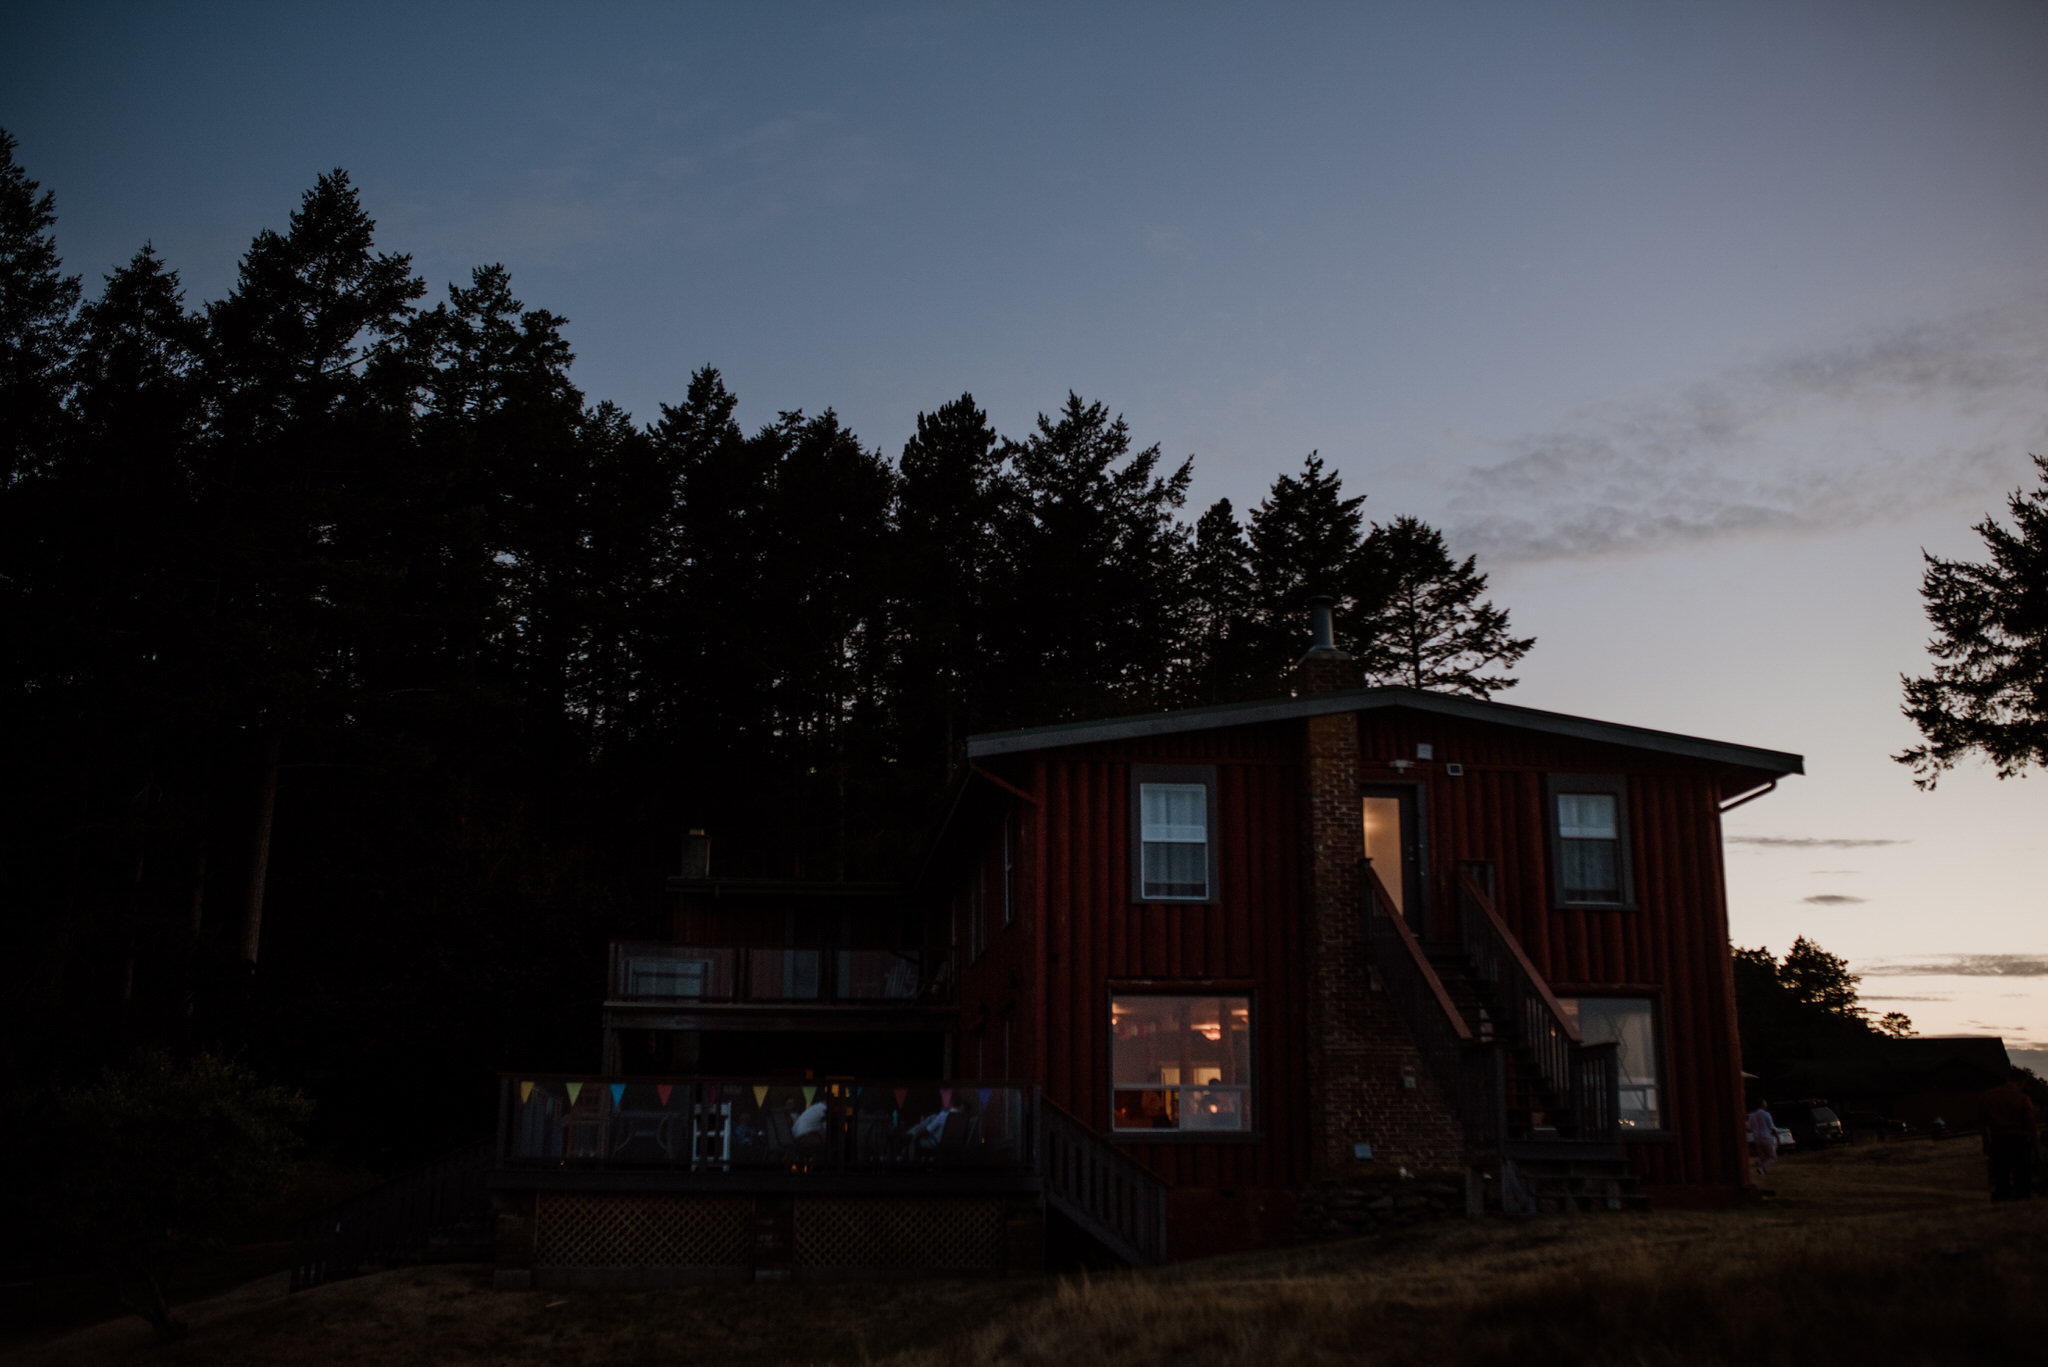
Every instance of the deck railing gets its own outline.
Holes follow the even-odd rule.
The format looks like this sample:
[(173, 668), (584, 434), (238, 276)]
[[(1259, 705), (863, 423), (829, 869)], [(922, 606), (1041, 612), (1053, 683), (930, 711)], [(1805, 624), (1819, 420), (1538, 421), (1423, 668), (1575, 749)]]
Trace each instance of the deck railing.
[(621, 1079), (601, 1077), (507, 1075), (502, 1079), (497, 1160), (501, 1167), (555, 1169), (815, 1172), (1028, 1169), (1035, 1165), (1039, 1099), (1035, 1087), (873, 1079), (803, 1082), (739, 1079)]
[(1544, 1087), (1568, 1108), (1572, 1138), (1599, 1143), (1617, 1142), (1619, 1131), (1619, 1080), (1616, 1045), (1585, 1045), (1559, 1003), (1493, 905), (1492, 900), (1468, 873), (1459, 873), (1460, 942), (1480, 981), (1490, 986), (1504, 1004), (1518, 1043), (1527, 1050)]
[(609, 981), (613, 1000), (638, 1003), (723, 1004), (823, 1004), (889, 1002), (948, 1004), (953, 998), (950, 956), (903, 950), (678, 945), (662, 943), (615, 942), (611, 945)]

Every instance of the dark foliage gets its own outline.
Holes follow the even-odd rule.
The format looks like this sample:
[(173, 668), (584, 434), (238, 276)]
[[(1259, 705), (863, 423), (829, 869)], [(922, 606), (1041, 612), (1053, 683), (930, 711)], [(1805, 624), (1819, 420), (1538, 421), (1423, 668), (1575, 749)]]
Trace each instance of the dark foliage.
[(1506, 683), (1444, 660), (1513, 661), (1470, 634), (1506, 625), (1464, 590), (1485, 582), (1416, 523), (1407, 541), (1364, 534), (1358, 499), (1313, 455), (1240, 524), (1228, 502), (1182, 520), (1192, 466), (1139, 447), (1110, 408), (1072, 395), (1020, 442), (1002, 438), (967, 394), (926, 415), (893, 463), (826, 413), (789, 412), (749, 434), (718, 371), (702, 368), (649, 426), (575, 388), (562, 317), (520, 302), (504, 269), (486, 266), (433, 302), (403, 255), (387, 254), (346, 175), (321, 176), (284, 231), (258, 234), (227, 297), (191, 312), (169, 267), (146, 247), (82, 307), (55, 254), (53, 202), (23, 175), (0, 140), (0, 355), (8, 462), (0, 489), (0, 724), (12, 780), (0, 793), (0, 1084), (75, 1082), (145, 1047), (224, 1051), (319, 1098), (318, 1137), (352, 1160), (394, 1166), (474, 1137), (488, 1117), (494, 1070), (591, 1067), (606, 941), (665, 931), (663, 887), (691, 827), (715, 836), (714, 872), (809, 878), (900, 878), (963, 766), (970, 732), (1279, 693), (1305, 641), (1304, 599), (1334, 592), (1351, 647), (1371, 659), (1389, 585), (1449, 583), (1451, 608), (1423, 622), (1422, 686), (1478, 691)]
[(17, 1234), (89, 1261), (104, 1270), (122, 1307), (146, 1319), (165, 1340), (185, 1328), (172, 1316), (165, 1290), (170, 1264), (194, 1251), (231, 1221), (277, 1199), (291, 1179), (310, 1102), (296, 1093), (260, 1084), (246, 1068), (205, 1053), (181, 1065), (162, 1052), (146, 1051), (132, 1069), (110, 1071), (95, 1083), (9, 1099), (5, 1147), (10, 1172), (35, 1174), (35, 1181), (10, 1182), (10, 1226)]
[(1912, 1032), (1912, 1021), (1902, 1013), (1891, 1012), (1873, 1025), (1859, 1001), (1858, 979), (1844, 961), (1803, 936), (1797, 938), (1782, 961), (1774, 958), (1766, 948), (1733, 949), (1735, 997), (1744, 1068), (1769, 1083), (1794, 1063), (1853, 1053), (1880, 1037), (1902, 1037)]
[(1925, 741), (1894, 757), (1913, 768), (1917, 786), (1932, 790), (1941, 774), (1972, 754), (1992, 762), (2000, 779), (2048, 765), (2048, 457), (2032, 457), (2042, 477), (2039, 489), (2015, 491), (2008, 500), (2012, 529), (1989, 517), (1975, 526), (1990, 553), (1988, 562), (1952, 561), (1929, 555), (1921, 593), (1935, 634), (1928, 647), (1935, 662), (1930, 677), (1904, 679), (1905, 711)]

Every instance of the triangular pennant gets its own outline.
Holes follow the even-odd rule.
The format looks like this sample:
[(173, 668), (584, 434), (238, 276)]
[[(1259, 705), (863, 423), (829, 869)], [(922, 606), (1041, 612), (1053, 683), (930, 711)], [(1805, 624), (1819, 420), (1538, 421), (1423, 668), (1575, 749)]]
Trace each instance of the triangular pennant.
[(898, 1088), (894, 1090), (894, 1096), (898, 1109), (902, 1108), (906, 1104), (907, 1096), (907, 1088)]
[(584, 1083), (572, 1081), (566, 1084), (567, 1094), (571, 1105), (575, 1106)]
[(753, 1089), (757, 1107), (765, 1105), (765, 1099), (768, 1088), (766, 1085), (756, 1085)]
[(522, 1081), (519, 1085), (520, 1100), (523, 1105), (529, 1100), (535, 1084), (531, 1081)]
[(806, 1086), (801, 1089), (806, 1107), (811, 1105), (818, 1089), (816, 1086)]
[(940, 1092), (942, 1105), (942, 1109), (951, 1109), (953, 1089), (949, 1088), (941, 1088)]
[(669, 1084), (657, 1084), (656, 1089), (660, 1104), (665, 1107), (668, 1103), (673, 1087)]
[(720, 1099), (721, 1092), (719, 1084), (713, 1083), (706, 1086), (706, 1101), (711, 1104), (717, 1104)]
[(614, 1106), (622, 1105), (623, 1092), (625, 1088), (624, 1084), (615, 1083), (610, 1086), (611, 1095)]
[(978, 1095), (981, 1106), (985, 1110), (988, 1108), (993, 1090), (988, 1088), (979, 1089)]

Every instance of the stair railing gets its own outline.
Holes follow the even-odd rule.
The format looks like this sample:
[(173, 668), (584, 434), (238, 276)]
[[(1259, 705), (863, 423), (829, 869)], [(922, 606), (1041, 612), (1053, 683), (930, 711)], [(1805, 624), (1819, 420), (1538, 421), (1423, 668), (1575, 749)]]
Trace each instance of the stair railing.
[[(360, 1274), (365, 1265), (415, 1255), (422, 1261), (488, 1261), (496, 1245), (486, 1178), (497, 1152), (496, 1135), (466, 1146), (381, 1185), (297, 1222), (290, 1290), (297, 1291)], [(437, 1249), (433, 1240), (468, 1224), (468, 1241), (452, 1241)]]
[(1368, 945), (1383, 988), (1392, 997), (1430, 1071), (1457, 1112), (1469, 1151), (1493, 1152), (1505, 1135), (1505, 1054), (1498, 1043), (1476, 1041), (1442, 981), (1368, 859), (1362, 865)]
[(1587, 1045), (1486, 894), (1467, 872), (1459, 872), (1460, 943), (1480, 980), (1493, 986), (1506, 1003), (1510, 1024), (1531, 1056), (1546, 1089), (1570, 1109), (1576, 1139), (1610, 1144), (1618, 1139), (1619, 1083), (1617, 1046), (1610, 1044)]
[(1047, 1201), (1104, 1246), (1134, 1266), (1159, 1266), (1166, 1258), (1166, 1189), (1163, 1181), (1049, 1099), (1040, 1098), (1040, 1162)]

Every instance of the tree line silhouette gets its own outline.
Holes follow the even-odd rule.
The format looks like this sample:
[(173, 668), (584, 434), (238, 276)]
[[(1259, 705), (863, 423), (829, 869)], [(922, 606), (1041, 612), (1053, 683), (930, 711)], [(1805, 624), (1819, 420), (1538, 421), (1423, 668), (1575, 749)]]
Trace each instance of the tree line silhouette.
[[(326, 1117), (369, 1148), (410, 1155), (452, 1136), (494, 1067), (589, 1066), (604, 941), (654, 931), (684, 831), (702, 827), (717, 839), (715, 872), (806, 878), (898, 878), (962, 767), (970, 732), (1278, 694), (1306, 638), (1306, 598), (1334, 595), (1341, 637), (1375, 681), (1490, 696), (1531, 646), (1485, 598), (1486, 577), (1416, 518), (1372, 524), (1313, 453), (1241, 519), (1227, 500), (1184, 517), (1193, 466), (1142, 447), (1107, 406), (1071, 395), (1019, 440), (1000, 435), (968, 394), (923, 415), (894, 463), (826, 412), (789, 411), (749, 433), (719, 372), (705, 367), (647, 424), (572, 384), (564, 318), (520, 302), (503, 267), (484, 267), (431, 303), (407, 256), (384, 252), (345, 173), (321, 176), (282, 231), (257, 234), (226, 297), (191, 310), (172, 268), (146, 245), (89, 300), (56, 253), (54, 209), (0, 132), (0, 564), (9, 765), (0, 886), (8, 907), (0, 1067), (11, 1081), (72, 1076), (142, 1045), (224, 1043), (321, 1098)], [(400, 1128), (374, 1121), (400, 1096), (424, 1119)]]

